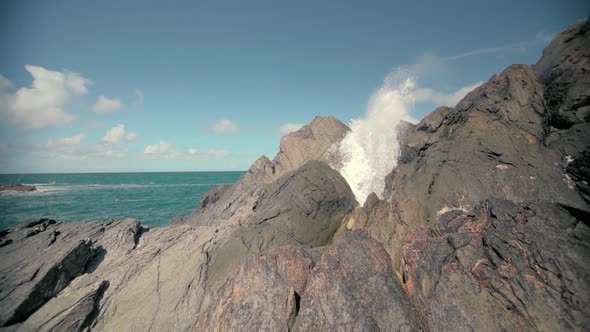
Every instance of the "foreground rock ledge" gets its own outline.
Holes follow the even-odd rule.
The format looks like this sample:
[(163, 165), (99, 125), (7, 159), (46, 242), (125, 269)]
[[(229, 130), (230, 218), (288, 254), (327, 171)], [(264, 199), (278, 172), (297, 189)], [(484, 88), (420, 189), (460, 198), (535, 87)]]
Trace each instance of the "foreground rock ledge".
[(349, 129), (334, 118), (317, 118), (306, 127), (281, 139), (281, 151), (272, 161), (262, 155), (237, 184), (220, 186), (205, 194), (192, 215), (175, 217), (171, 226), (149, 229), (133, 219), (103, 222), (64, 223), (44, 218), (0, 232), (0, 330), (51, 331), (93, 330), (104, 331), (324, 331), (583, 331), (590, 325), (590, 216), (589, 197), (590, 124), (590, 23), (582, 20), (555, 37), (536, 66), (513, 65), (467, 95), (456, 107), (439, 107), (417, 124), (400, 126), (401, 152), (398, 167), (384, 179), (384, 200), (373, 194), (359, 207), (345, 180), (325, 163), (331, 161), (330, 147), (344, 137)]

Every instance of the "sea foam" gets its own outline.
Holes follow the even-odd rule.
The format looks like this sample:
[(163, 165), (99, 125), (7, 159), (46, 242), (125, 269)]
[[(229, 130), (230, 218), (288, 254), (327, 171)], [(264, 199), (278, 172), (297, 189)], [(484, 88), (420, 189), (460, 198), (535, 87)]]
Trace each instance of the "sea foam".
[(370, 193), (375, 192), (380, 198), (384, 188), (384, 178), (395, 168), (400, 151), (396, 128), (401, 121), (418, 122), (409, 115), (414, 103), (415, 79), (407, 72), (399, 70), (388, 75), (381, 86), (370, 98), (365, 115), (361, 118), (353, 119), (350, 124), (351, 130), (339, 144), (334, 147), (339, 157), (338, 162), (331, 165), (346, 179), (359, 203), (363, 204)]

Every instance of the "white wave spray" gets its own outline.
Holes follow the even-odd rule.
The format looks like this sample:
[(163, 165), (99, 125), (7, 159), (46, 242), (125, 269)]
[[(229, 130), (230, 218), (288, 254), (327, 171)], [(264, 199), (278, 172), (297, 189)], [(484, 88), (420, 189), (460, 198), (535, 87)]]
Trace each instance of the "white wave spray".
[(415, 79), (406, 72), (402, 71), (396, 71), (386, 77), (383, 84), (370, 98), (365, 116), (357, 119), (352, 119), (350, 126), (351, 130), (339, 145), (335, 146), (339, 160), (337, 164), (331, 166), (338, 170), (347, 181), (360, 204), (364, 203), (368, 195), (374, 192), (380, 197), (384, 189), (384, 178), (396, 167), (400, 151), (400, 145), (398, 141), (397, 127), (401, 121), (416, 122), (410, 115), (414, 102)]

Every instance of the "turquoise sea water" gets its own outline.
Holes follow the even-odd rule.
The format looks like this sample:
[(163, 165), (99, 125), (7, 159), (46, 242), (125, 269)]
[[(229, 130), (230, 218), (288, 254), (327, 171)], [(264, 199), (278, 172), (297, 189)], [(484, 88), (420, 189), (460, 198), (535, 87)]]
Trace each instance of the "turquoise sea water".
[(133, 217), (152, 227), (165, 225), (174, 215), (186, 215), (194, 210), (201, 195), (218, 184), (236, 182), (244, 172), (173, 172), (169, 173), (99, 173), (77, 174), (28, 174), (12, 175), (0, 174), (0, 183), (19, 183), (36, 185), (38, 192), (0, 192), (0, 230), (36, 218), (45, 217), (63, 221), (83, 221), (113, 219)]

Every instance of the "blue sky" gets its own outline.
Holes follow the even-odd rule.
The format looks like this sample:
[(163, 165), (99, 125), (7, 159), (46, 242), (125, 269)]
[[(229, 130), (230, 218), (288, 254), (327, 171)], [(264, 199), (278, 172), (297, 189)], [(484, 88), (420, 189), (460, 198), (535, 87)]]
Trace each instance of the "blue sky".
[(5, 0), (0, 3), (0, 142), (0, 173), (57, 172), (244, 170), (263, 153), (272, 158), (278, 150), (279, 140), (284, 131), (311, 121), (315, 115), (334, 115), (346, 123), (364, 114), (369, 99), (388, 73), (402, 66), (415, 69), (418, 87), (429, 90), (428, 96), (415, 104), (412, 116), (418, 120), (439, 104), (455, 102), (459, 90), (473, 86), (513, 63), (535, 63), (552, 35), (588, 15), (590, 7), (583, 1), (501, 1), (487, 2), (461, 1), (408, 1), (402, 4), (391, 1), (209, 1), (47, 1)]

